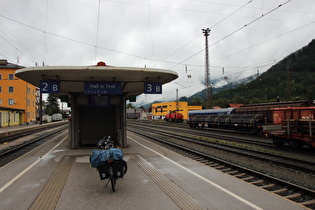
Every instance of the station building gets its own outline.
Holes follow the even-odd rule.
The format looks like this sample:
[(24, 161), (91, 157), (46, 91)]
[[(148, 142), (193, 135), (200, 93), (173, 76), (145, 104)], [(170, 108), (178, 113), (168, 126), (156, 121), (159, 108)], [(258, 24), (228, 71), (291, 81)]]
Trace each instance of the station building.
[(18, 125), (33, 123), (36, 121), (36, 87), (33, 85), (23, 80), (16, 77), (15, 74), (16, 70), (23, 68), (25, 67), (10, 63), (6, 60), (1, 59), (0, 62), (0, 127), (4, 127)]
[(156, 103), (152, 104), (152, 115), (153, 119), (164, 119), (165, 116), (171, 111), (175, 111), (183, 115), (183, 119), (186, 120), (188, 119), (188, 112), (192, 110), (202, 110), (202, 106), (190, 106), (189, 107), (188, 102), (182, 102), (172, 101), (174, 102), (170, 102)]

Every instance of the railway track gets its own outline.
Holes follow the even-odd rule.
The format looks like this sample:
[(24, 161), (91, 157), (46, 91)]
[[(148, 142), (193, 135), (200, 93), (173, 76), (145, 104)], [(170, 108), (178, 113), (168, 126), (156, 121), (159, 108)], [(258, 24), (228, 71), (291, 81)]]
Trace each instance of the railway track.
[[(246, 132), (242, 132), (233, 130), (219, 129), (212, 128), (202, 129), (191, 129), (186, 125), (171, 123), (155, 123), (157, 124), (152, 124), (153, 126), (157, 128), (158, 127), (162, 129), (160, 130), (165, 130), (165, 129), (169, 130), (182, 132), (185, 133), (192, 135), (201, 136), (212, 138), (217, 138), (224, 139), (224, 136), (227, 136), (226, 140), (242, 143), (252, 144), (253, 145), (258, 145), (266, 147), (274, 148), (275, 147), (272, 143), (271, 141), (261, 140), (263, 139), (257, 138), (253, 138), (253, 136)], [(128, 125), (136, 125), (143, 126), (144, 124), (143, 122), (129, 121), (128, 120)], [(246, 139), (249, 135), (251, 139)], [(235, 137), (231, 138), (231, 136), (232, 135)]]
[[(263, 161), (280, 165), (291, 168), (295, 170), (299, 170), (308, 173), (315, 173), (315, 163), (313, 162), (288, 157), (284, 157), (284, 156), (251, 149), (247, 147), (242, 147), (241, 145), (227, 144), (221, 141), (210, 141), (205, 139), (201, 139), (197, 137), (187, 137), (186, 135), (182, 135), (176, 132), (176, 139), (180, 139), (184, 143), (188, 142), (199, 145), (207, 147), (211, 147), (217, 149), (234, 153), (252, 158), (258, 159)], [(170, 138), (174, 138), (174, 133), (168, 133), (164, 131), (157, 130), (150, 128), (145, 128), (145, 130), (141, 129), (141, 127), (130, 126), (133, 128), (140, 129), (152, 135), (153, 133), (162, 136)], [(228, 139), (225, 136), (224, 139)]]
[[(37, 135), (38, 131), (38, 129), (35, 136), (33, 131), (32, 134), (28, 133), (28, 135), (32, 135), (33, 137), (16, 145), (2, 149), (0, 152), (0, 167), (1, 167), (9, 163), (23, 155), (36, 148), (48, 141), (50, 137), (63, 131), (67, 129), (69, 127), (66, 125), (64, 125), (60, 126), (59, 124), (59, 128), (53, 127), (46, 128), (45, 132), (41, 132), (44, 130), (40, 129), (41, 133)], [(27, 136), (23, 133), (20, 134), (21, 138)], [(14, 138), (18, 138), (18, 135), (15, 135)]]
[[(209, 149), (203, 149), (215, 146), (199, 140), (185, 137), (179, 137), (178, 134), (174, 134), (158, 131), (155, 132), (151, 125), (150, 128), (144, 128), (140, 126), (132, 126), (128, 125), (128, 130), (160, 143), (186, 156), (194, 159), (205, 164), (248, 182), (264, 189), (291, 200), (311, 209), (315, 209), (315, 192), (313, 189), (295, 184), (293, 180), (287, 181), (246, 166), (225, 159), (221, 157), (217, 157), (212, 154), (213, 150), (208, 153)], [(250, 160), (255, 159), (278, 167), (280, 164), (282, 168), (290, 168), (290, 170), (301, 171), (304, 173), (310, 173), (314, 174), (314, 162), (311, 163), (306, 161), (295, 160), (293, 159), (284, 161), (285, 158), (278, 157), (265, 153), (255, 154), (255, 152), (250, 152), (246, 150), (231, 148), (222, 144), (219, 149), (216, 145), (215, 150), (220, 150), (231, 155), (237, 153), (238, 156), (247, 156)]]
[(260, 147), (265, 150), (271, 150), (277, 153), (285, 153), (288, 151), (300, 153), (307, 154), (314, 156), (314, 150), (307, 147), (299, 148), (292, 148), (288, 145), (286, 145), (281, 148), (275, 146), (270, 138), (261, 138), (251, 134), (227, 129), (217, 129), (213, 128), (201, 129), (191, 129), (186, 125), (178, 123), (168, 123), (161, 121), (164, 123), (152, 123), (152, 121), (148, 122), (136, 121), (128, 121), (128, 125), (136, 125), (141, 126), (149, 124), (156, 128), (160, 128), (161, 131), (170, 130), (174, 132), (184, 133), (191, 136), (196, 136), (208, 138), (220, 139), (226, 141), (226, 143), (231, 142), (232, 145), (236, 143), (248, 145), (248, 147)]
[(1, 134), (0, 139), (0, 144), (1, 144), (14, 141), (19, 138), (43, 131), (48, 130), (46, 129), (51, 129), (55, 128), (68, 124), (68, 122), (60, 122), (58, 123), (53, 123), (42, 126), (36, 128), (32, 128), (32, 129), (26, 127), (26, 128), (20, 130), (14, 134), (7, 133), (5, 134)]

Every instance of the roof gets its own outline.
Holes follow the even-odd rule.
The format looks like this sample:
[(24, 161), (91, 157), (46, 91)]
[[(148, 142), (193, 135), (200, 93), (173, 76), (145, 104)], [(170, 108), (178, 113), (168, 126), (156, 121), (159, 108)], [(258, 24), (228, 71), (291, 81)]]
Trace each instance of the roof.
[(40, 88), (40, 80), (59, 80), (60, 82), (61, 95), (66, 95), (70, 93), (84, 93), (84, 82), (90, 81), (105, 82), (122, 82), (122, 93), (128, 96), (131, 95), (138, 95), (144, 92), (144, 82), (160, 82), (163, 84), (167, 83), (177, 78), (178, 74), (173, 71), (161, 69), (126, 67), (117, 67), (101, 65), (97, 66), (59, 66), (37, 67), (24, 68), (16, 71), (15, 75), (20, 78)]
[(17, 111), (26, 111), (23, 109), (12, 108), (0, 106), (0, 110), (4, 110)]
[(245, 104), (237, 104), (229, 103), (228, 106), (233, 108), (237, 108), (244, 105)]
[(4, 59), (0, 59), (0, 69), (19, 69), (24, 68), (26, 67), (15, 64), (9, 63), (8, 61)]
[(221, 109), (211, 109), (197, 110), (193, 110), (188, 112), (191, 114), (218, 114), (223, 113), (230, 114), (232, 110), (233, 112), (234, 108), (223, 108)]

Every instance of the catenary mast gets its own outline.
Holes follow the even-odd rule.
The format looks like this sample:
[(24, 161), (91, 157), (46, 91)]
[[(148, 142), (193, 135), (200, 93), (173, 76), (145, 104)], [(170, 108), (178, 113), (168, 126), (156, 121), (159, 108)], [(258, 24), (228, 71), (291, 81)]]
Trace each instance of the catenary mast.
[(208, 42), (208, 37), (210, 34), (210, 29), (208, 28), (206, 29), (202, 29), (203, 32), (205, 37), (205, 80), (206, 98), (206, 108), (211, 108), (212, 102), (212, 87), (210, 81), (210, 74), (209, 59)]

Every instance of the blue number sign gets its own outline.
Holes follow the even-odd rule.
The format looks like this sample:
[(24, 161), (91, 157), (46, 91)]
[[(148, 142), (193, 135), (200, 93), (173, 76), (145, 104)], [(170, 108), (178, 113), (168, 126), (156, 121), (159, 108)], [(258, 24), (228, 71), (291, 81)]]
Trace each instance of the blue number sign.
[(40, 83), (40, 89), (41, 93), (60, 93), (60, 81), (58, 80), (41, 80)]
[(162, 83), (160, 82), (144, 82), (144, 93), (147, 94), (162, 94)]

